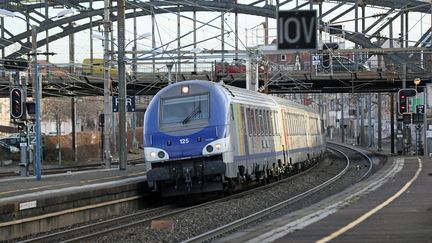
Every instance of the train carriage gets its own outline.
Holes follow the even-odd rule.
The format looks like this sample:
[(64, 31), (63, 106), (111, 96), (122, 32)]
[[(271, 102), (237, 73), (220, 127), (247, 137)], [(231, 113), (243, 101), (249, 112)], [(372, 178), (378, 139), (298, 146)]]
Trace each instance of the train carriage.
[(266, 179), (300, 168), (303, 163), (312, 161), (321, 156), (325, 148), (325, 142), (322, 135), (321, 118), (314, 110), (284, 99), (222, 84), (205, 81), (186, 81), (171, 85), (163, 89), (154, 97), (145, 114), (144, 131), (145, 156), (149, 186), (167, 196), (216, 191), (220, 191), (244, 183)]

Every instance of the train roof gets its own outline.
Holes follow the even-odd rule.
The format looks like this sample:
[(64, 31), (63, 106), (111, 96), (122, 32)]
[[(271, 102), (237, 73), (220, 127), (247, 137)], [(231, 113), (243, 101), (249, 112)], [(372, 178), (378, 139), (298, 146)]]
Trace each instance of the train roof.
[[(173, 84), (171, 87), (188, 83), (193, 83), (198, 82), (202, 85), (207, 87), (210, 89), (216, 89), (224, 93), (230, 100), (241, 103), (250, 104), (252, 105), (269, 107), (280, 106), (280, 105), (313, 113), (318, 115), (316, 110), (310, 107), (291, 101), (287, 99), (261, 93), (254, 91), (249, 90), (220, 83), (202, 80), (192, 80), (188, 81), (184, 81)], [(170, 88), (169, 86), (163, 89), (161, 93)]]
[(221, 85), (226, 87), (230, 94), (235, 95), (230, 99), (244, 103), (250, 103), (256, 105), (273, 106), (277, 106), (281, 105), (302, 110), (313, 113), (317, 113), (317, 111), (310, 107), (291, 101), (287, 99), (262, 93), (232, 86), (226, 85)]

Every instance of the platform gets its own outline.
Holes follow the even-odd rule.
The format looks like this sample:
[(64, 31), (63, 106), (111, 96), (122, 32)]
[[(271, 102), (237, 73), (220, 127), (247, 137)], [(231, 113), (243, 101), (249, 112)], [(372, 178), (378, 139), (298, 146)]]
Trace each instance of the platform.
[[(53, 175), (43, 175), (41, 180), (37, 181), (35, 177), (17, 177), (5, 179), (0, 179), (0, 240), (14, 239), (23, 235), (47, 231), (53, 229), (100, 218), (102, 216), (115, 215), (128, 210), (132, 211), (142, 207), (143, 196), (147, 189), (145, 163), (132, 166), (128, 165), (126, 170), (115, 168), (66, 173)], [(22, 222), (27, 222), (26, 226)]]
[[(271, 242), (317, 242), (321, 243), (332, 242), (432, 242), (432, 193), (431, 189), (432, 181), (432, 159), (428, 159), (413, 157), (391, 157), (385, 167), (369, 179), (337, 195), (304, 209), (240, 232), (222, 239), (218, 242)], [(385, 174), (389, 175), (385, 180)]]

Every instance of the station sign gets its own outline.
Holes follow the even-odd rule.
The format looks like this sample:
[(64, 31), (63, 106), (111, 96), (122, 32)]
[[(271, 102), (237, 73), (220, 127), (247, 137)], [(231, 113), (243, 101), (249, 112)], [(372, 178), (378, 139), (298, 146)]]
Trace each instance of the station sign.
[(277, 29), (278, 49), (317, 49), (317, 15), (316, 10), (300, 10), (296, 11), (279, 11), (277, 18)]
[[(126, 106), (127, 112), (135, 112), (135, 96), (127, 96), (126, 99)], [(112, 105), (113, 109), (113, 112), (118, 112), (119, 110), (119, 100), (118, 96), (114, 96), (113, 99)]]
[(416, 113), (419, 114), (424, 114), (425, 112), (425, 106), (423, 105), (416, 105)]
[(35, 145), (36, 143), (36, 124), (34, 123), (28, 123), (27, 127), (28, 131), (27, 129), (28, 138), (28, 142), (31, 146), (31, 144)]
[(319, 55), (312, 55), (312, 65), (319, 65), (320, 63), (320, 59)]

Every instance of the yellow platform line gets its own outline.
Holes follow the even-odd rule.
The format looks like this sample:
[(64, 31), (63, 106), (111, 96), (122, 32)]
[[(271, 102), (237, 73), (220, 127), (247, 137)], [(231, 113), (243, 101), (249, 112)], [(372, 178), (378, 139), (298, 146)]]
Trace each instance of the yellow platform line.
[(361, 223), (379, 211), (388, 205), (393, 201), (396, 199), (406, 191), (418, 177), (422, 169), (422, 162), (420, 158), (418, 158), (417, 157), (419, 166), (413, 178), (409, 181), (395, 194), (379, 205), (373, 209), (366, 213), (347, 225), (331, 234), (315, 242), (318, 243), (326, 243), (334, 239), (348, 231)]

